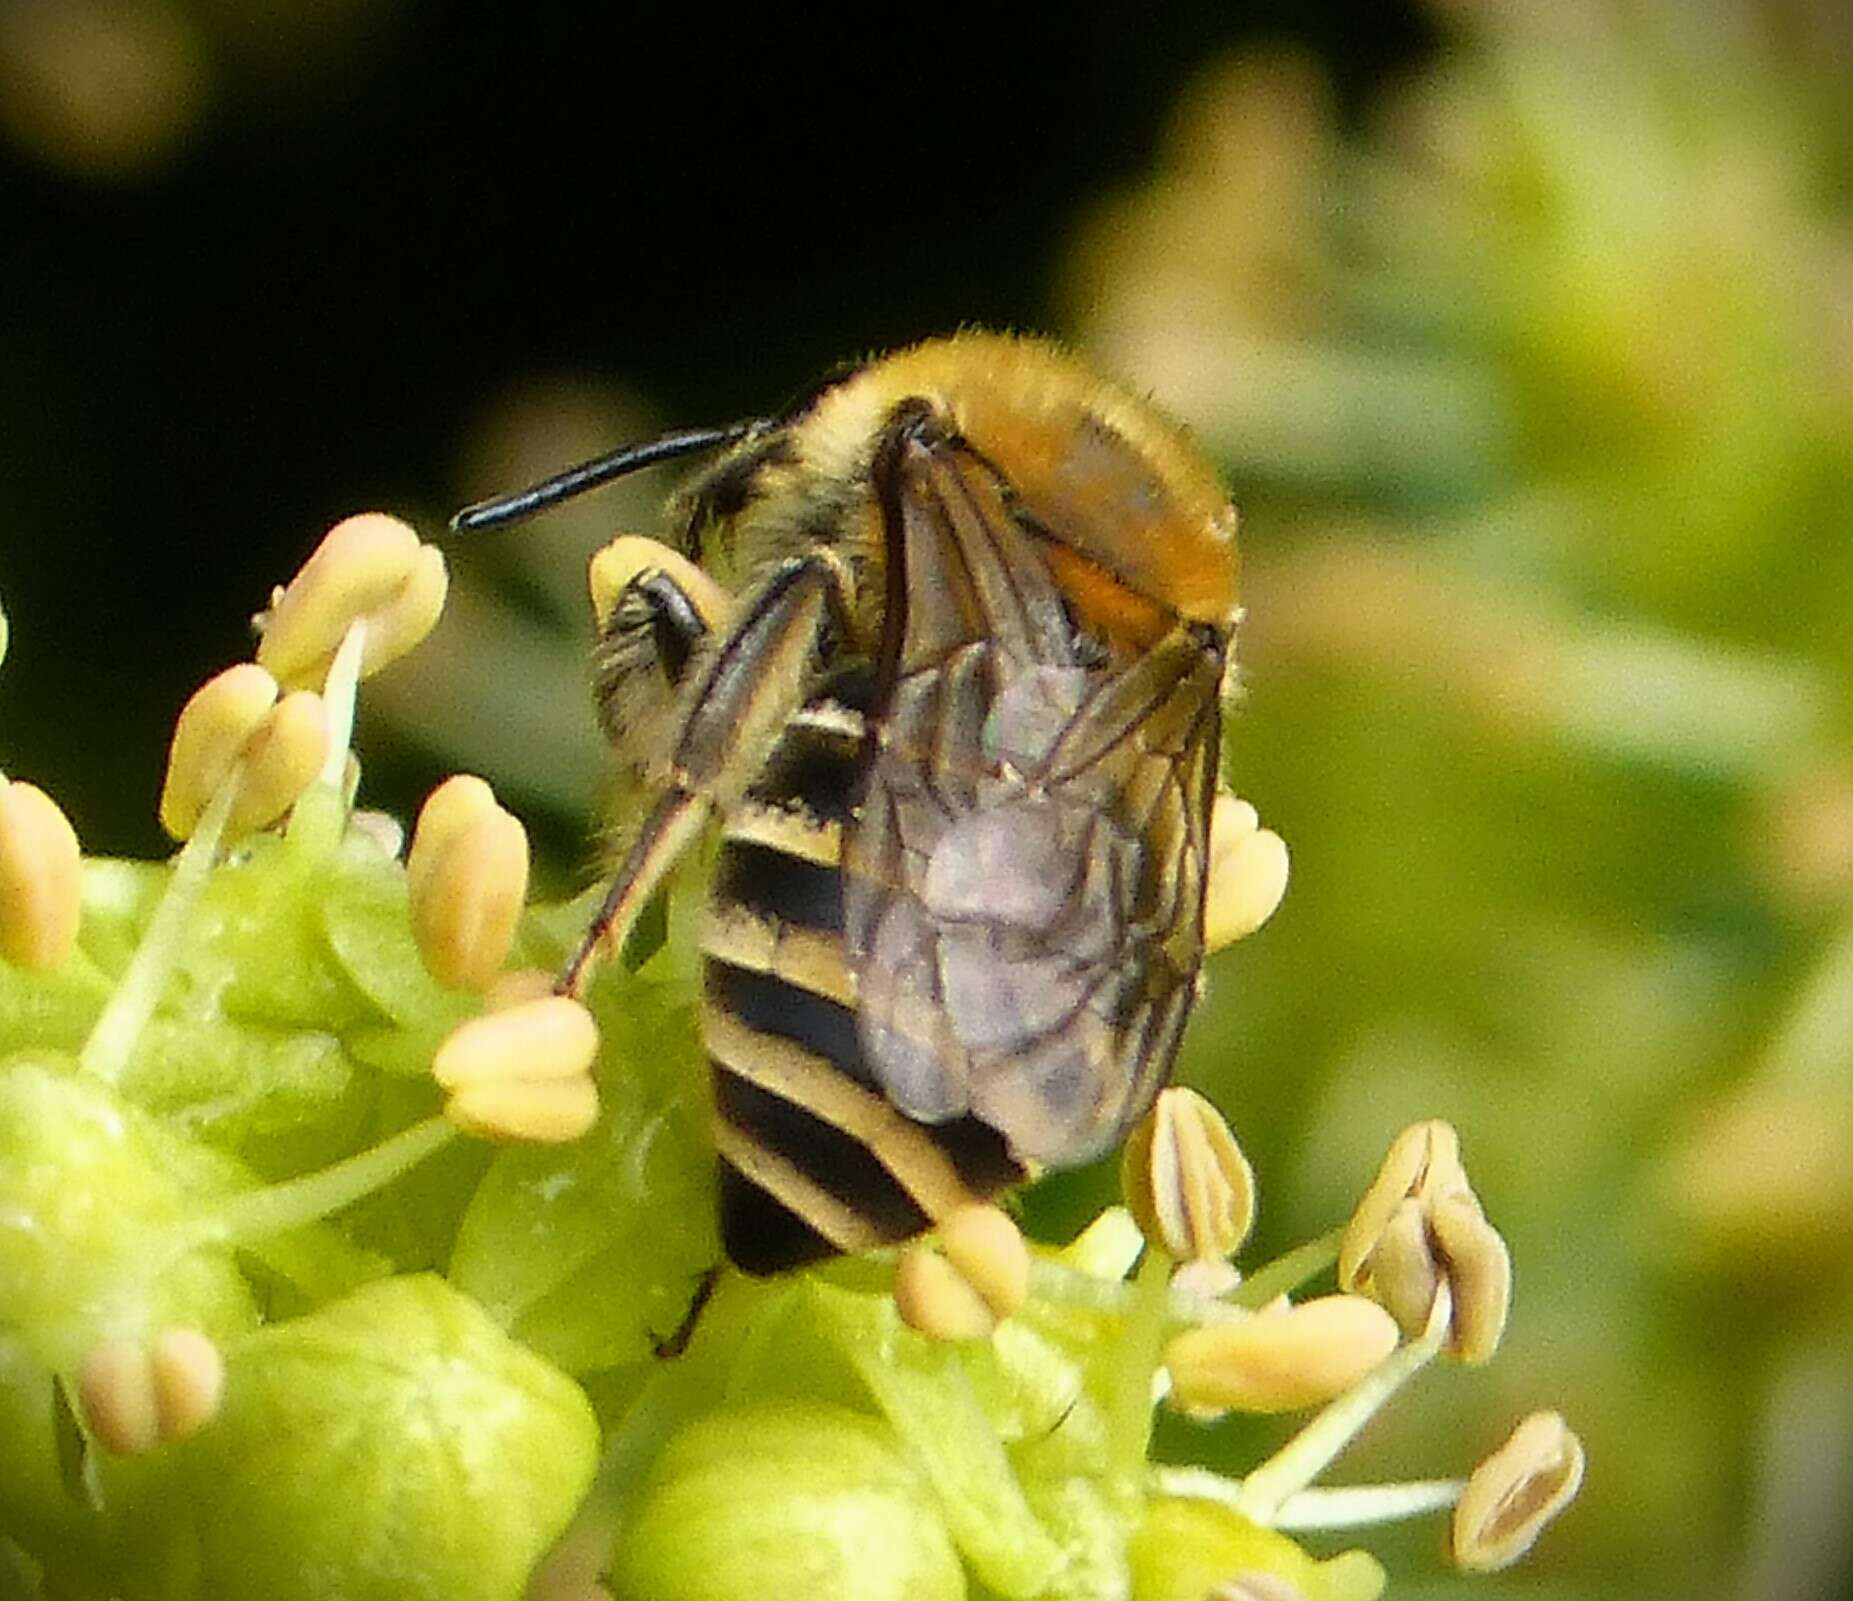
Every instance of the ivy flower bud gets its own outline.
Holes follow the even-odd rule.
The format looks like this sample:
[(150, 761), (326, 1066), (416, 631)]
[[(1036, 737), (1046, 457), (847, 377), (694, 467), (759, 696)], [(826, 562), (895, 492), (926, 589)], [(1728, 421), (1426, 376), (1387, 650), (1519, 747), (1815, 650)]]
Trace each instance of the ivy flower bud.
[(1283, 1412), (1321, 1404), (1354, 1384), (1396, 1348), (1399, 1333), (1394, 1319), (1374, 1302), (1354, 1295), (1333, 1295), (1243, 1318), (1209, 1324), (1177, 1335), (1166, 1348), (1164, 1361), (1171, 1378), (1170, 1406), (1196, 1417), (1213, 1417), (1232, 1410), (1254, 1413)]
[(61, 965), (75, 946), (81, 911), (81, 850), (72, 826), (56, 803), (35, 785), (0, 778), (0, 959), (27, 970), (43, 970)]
[(212, 797), (279, 696), (279, 686), (270, 672), (254, 663), (240, 663), (220, 673), (196, 690), (181, 710), (172, 738), (158, 812), (163, 829), (175, 840), (189, 839)]
[(121, 1328), (185, 1323), (224, 1338), (256, 1321), (248, 1284), (228, 1251), (209, 1245), (189, 1249), (174, 1232), (173, 1220), (196, 1210), (203, 1195), (188, 1192), (207, 1175), (222, 1171), (178, 1132), (157, 1133), (152, 1122), (91, 1075), (72, 1071), (68, 1062), (16, 1053), (0, 1065), (0, 1272), (8, 1333), (49, 1370), (74, 1373), (97, 1344)]
[(259, 621), (262, 633), (256, 659), (286, 686), (320, 686), (350, 625), (365, 620), (367, 631), (360, 672), (368, 677), (413, 648), (436, 623), (449, 583), (442, 553), (422, 543), (404, 522), (381, 513), (365, 513), (345, 519), (333, 527)]
[(1463, 1569), (1487, 1573), (1509, 1567), (1527, 1553), (1548, 1523), (1576, 1496), (1584, 1475), (1585, 1459), (1582, 1443), (1556, 1412), (1537, 1412), (1524, 1419), (1504, 1445), (1474, 1469), (1452, 1517), (1448, 1545), (1450, 1560)]
[(188, 1594), (220, 1601), (252, 1595), (255, 1574), (268, 1601), (401, 1601), (409, 1594), (478, 1601), (519, 1596), (538, 1558), (554, 1543), (583, 1497), (598, 1462), (598, 1427), (586, 1396), (566, 1375), (510, 1337), (473, 1301), (433, 1274), (378, 1279), (307, 1314), (267, 1324), (230, 1347), (223, 1409), (191, 1446), (176, 1492), (204, 1499), (159, 1509), (188, 1533)]
[(1486, 1218), (1460, 1163), (1458, 1136), (1446, 1122), (1432, 1121), (1411, 1125), (1394, 1140), (1378, 1174), (1346, 1227), (1337, 1260), (1340, 1288), (1368, 1296), (1390, 1311), (1407, 1336), (1422, 1334), (1444, 1281), (1451, 1297), (1447, 1350), (1471, 1366), (1487, 1362), (1498, 1346), (1509, 1309), (1512, 1282), (1509, 1250)]
[(217, 1413), (223, 1395), (224, 1361), (217, 1344), (198, 1330), (175, 1327), (163, 1331), (149, 1347), (138, 1340), (123, 1338), (105, 1341), (88, 1352), (77, 1369), (77, 1394), (85, 1424), (100, 1446), (118, 1456), (136, 1456), (193, 1435)]
[(701, 1418), (671, 1439), (660, 1455), (614, 1555), (615, 1589), (631, 1601), (708, 1601), (717, 1596), (805, 1597), (807, 1601), (962, 1601), (968, 1588), (938, 1500), (887, 1429), (873, 1417), (817, 1402), (789, 1402), (730, 1409)]
[(1255, 807), (1225, 791), (1217, 795), (1211, 819), (1204, 930), (1205, 948), (1212, 953), (1258, 930), (1278, 908), (1287, 888), (1290, 863), (1286, 844), (1277, 833), (1261, 828)]
[(539, 1143), (563, 1143), (582, 1137), (597, 1119), (599, 1102), (591, 1071), (598, 1049), (598, 1029), (585, 1005), (568, 996), (547, 996), (471, 1019), (454, 1030), (440, 1046), (432, 1065), (433, 1077), (449, 1094), (444, 1114), (464, 1132), (484, 1138)]
[(1127, 1205), (1148, 1240), (1184, 1264), (1225, 1262), (1247, 1238), (1255, 1215), (1255, 1183), (1252, 1169), (1217, 1108), (1197, 1092), (1177, 1085), (1163, 1091), (1129, 1138), (1122, 1161), (1122, 1185)]
[(1362, 1550), (1347, 1550), (1320, 1562), (1278, 1531), (1258, 1525), (1217, 1502), (1191, 1497), (1163, 1497), (1153, 1500), (1127, 1545), (1135, 1601), (1287, 1601), (1287, 1597), (1303, 1597), (1307, 1601), (1376, 1601), (1385, 1588), (1386, 1575), (1375, 1559)]
[(1027, 1298), (1030, 1269), (1028, 1250), (1015, 1223), (996, 1206), (977, 1204), (959, 1208), (940, 1223), (938, 1236), (943, 1255), (923, 1243), (908, 1248), (898, 1262), (894, 1290), (897, 1308), (908, 1325), (932, 1338), (954, 1342), (988, 1338), (999, 1322), (1019, 1311)]
[(713, 629), (726, 619), (731, 609), (731, 597), (708, 573), (679, 552), (655, 540), (635, 535), (620, 535), (594, 554), (588, 566), (588, 585), (595, 620), (602, 630), (626, 588), (637, 578), (655, 571), (668, 576), (692, 603), (703, 620)]
[(408, 859), (408, 890), (412, 931), (421, 957), (430, 973), (448, 988), (482, 990), (493, 982), (507, 959), (526, 896), (529, 867), (528, 838), (519, 820), (495, 803), (487, 785), (478, 779), (459, 776), (438, 787), (421, 812)]
[(284, 696), (260, 721), (243, 749), (243, 772), (226, 828), (234, 835), (269, 826), (284, 816), (320, 774), (330, 738), (327, 709), (320, 695), (303, 689)]

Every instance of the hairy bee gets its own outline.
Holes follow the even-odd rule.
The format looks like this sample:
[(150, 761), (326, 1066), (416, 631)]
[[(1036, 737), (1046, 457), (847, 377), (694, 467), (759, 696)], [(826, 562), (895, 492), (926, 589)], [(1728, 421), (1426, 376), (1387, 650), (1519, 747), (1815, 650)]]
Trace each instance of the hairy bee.
[(597, 952), (613, 948), (678, 856), (718, 819), (721, 841), (705, 930), (702, 1035), (712, 1065), (724, 1243), (737, 1266), (764, 1273), (910, 1236), (1044, 1165), (1076, 1165), (1113, 1147), (1167, 1078), (1200, 974), (1209, 819), (1218, 779), (1220, 707), (1237, 599), (1236, 515), (1214, 473), (1172, 425), (1043, 341), (967, 333), (915, 346), (831, 377), (774, 417), (656, 439), (459, 515), (460, 528), (505, 522), (606, 479), (668, 457), (716, 451), (673, 507), (686, 555), (731, 576), (726, 591), (672, 560), (637, 570), (603, 620), (595, 678), (604, 726), (654, 795), (563, 989), (577, 990)]

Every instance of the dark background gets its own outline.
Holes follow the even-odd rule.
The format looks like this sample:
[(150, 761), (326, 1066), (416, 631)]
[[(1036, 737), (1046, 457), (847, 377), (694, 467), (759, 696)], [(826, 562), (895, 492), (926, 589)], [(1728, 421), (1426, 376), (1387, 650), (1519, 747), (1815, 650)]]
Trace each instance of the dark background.
[[(1158, 6), (1131, 23), (1125, 7), (831, 8), (456, 4), (330, 5), (339, 46), (233, 35), (211, 5), (200, 7), (214, 98), (159, 170), (101, 179), (0, 151), (0, 591), (13, 622), (13, 653), (0, 680), (0, 763), (58, 793), (91, 849), (159, 851), (152, 804), (170, 719), (197, 681), (250, 649), (243, 623), (336, 517), (376, 504), (425, 518), (457, 501), (459, 437), (485, 395), (534, 371), (620, 375), (678, 421), (717, 421), (767, 406), (836, 360), (960, 325), (1048, 326), (1053, 257), (1086, 199), (1145, 170), (1180, 82), (1217, 53), (1263, 41), (1296, 41), (1321, 56), (1347, 109), (1427, 48), (1426, 24), (1405, 6), (1268, 3)], [(82, 635), (47, 632), (46, 619), (88, 619)]]

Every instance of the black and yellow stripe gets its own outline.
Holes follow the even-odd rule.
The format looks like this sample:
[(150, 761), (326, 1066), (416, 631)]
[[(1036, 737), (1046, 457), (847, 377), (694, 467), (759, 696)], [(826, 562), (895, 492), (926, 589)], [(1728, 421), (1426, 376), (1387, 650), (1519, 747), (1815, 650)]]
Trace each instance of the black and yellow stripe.
[(790, 721), (759, 779), (725, 822), (704, 932), (705, 989), (701, 1029), (713, 1076), (723, 1238), (729, 1258), (749, 1273), (768, 1273), (910, 1237), (961, 1204), (988, 1197), (1024, 1176), (998, 1133), (969, 1116), (937, 1127), (912, 1122), (882, 1095), (864, 1058), (855, 1018), (855, 981), (844, 951), (841, 846), (864, 757), (864, 717), (844, 701), (826, 695), (810, 702)]

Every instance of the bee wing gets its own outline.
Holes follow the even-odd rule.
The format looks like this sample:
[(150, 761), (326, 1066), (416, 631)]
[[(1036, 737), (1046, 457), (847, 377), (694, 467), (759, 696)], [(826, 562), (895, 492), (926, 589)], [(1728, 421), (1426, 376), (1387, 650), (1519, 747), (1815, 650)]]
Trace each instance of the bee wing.
[(913, 1120), (938, 1124), (970, 1113), (1001, 1132), (1017, 1159), (1070, 1166), (1110, 1148), (1148, 1104), (1169, 1071), (1200, 967), (1207, 822), (1216, 777), (1221, 651), (1180, 627), (1147, 650), (1114, 656), (1076, 634), (1038, 537), (1013, 515), (1007, 482), (958, 444), (914, 438), (893, 451), (882, 486), (892, 573), (880, 681), (859, 812), (844, 841), (845, 944), (856, 976), (861, 1047), (884, 1094)]

